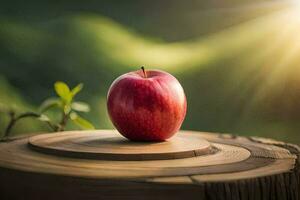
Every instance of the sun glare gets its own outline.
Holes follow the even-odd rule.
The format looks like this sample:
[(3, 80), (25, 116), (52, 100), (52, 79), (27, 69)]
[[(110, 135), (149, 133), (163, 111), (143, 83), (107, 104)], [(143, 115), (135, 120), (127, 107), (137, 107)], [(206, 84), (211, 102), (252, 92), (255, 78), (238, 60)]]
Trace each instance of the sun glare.
[(293, 0), (291, 1), (293, 5), (299, 9), (300, 9), (300, 0)]
[[(298, 85), (300, 90), (300, 79), (298, 78), (300, 73), (300, 1), (293, 0), (281, 10), (272, 14), (269, 22), (265, 21), (266, 28), (272, 21), (273, 28), (277, 27), (276, 31), (270, 32), (269, 37), (262, 45), (261, 49), (258, 49), (257, 54), (262, 56), (256, 62), (252, 61), (251, 63), (257, 74), (263, 74), (264, 79), (260, 83), (251, 99), (250, 98), (246, 106), (244, 115), (247, 116), (256, 105), (266, 101), (268, 97), (276, 95), (285, 94), (287, 85)], [(292, 107), (291, 102), (290, 103), (287, 98), (281, 101), (283, 107)], [(295, 80), (299, 84), (294, 84)]]

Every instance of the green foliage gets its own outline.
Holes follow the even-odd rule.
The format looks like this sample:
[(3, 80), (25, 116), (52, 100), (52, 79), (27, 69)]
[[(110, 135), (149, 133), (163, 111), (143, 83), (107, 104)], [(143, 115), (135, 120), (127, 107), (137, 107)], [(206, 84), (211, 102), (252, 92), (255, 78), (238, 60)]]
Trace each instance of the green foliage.
[(59, 107), (61, 106), (61, 102), (59, 98), (49, 98), (47, 99), (41, 104), (39, 108), (39, 112), (41, 112), (41, 113), (45, 112), (50, 109), (55, 107)]
[(81, 112), (88, 112), (90, 111), (90, 107), (87, 103), (83, 102), (82, 102), (76, 101), (78, 102), (74, 102), (71, 104), (71, 108), (76, 111)]
[(50, 118), (44, 113), (51, 109), (56, 108), (60, 110), (62, 114), (61, 122), (56, 126), (58, 127), (56, 131), (64, 131), (66, 124), (69, 119), (76, 125), (80, 128), (85, 129), (94, 129), (94, 126), (87, 120), (80, 116), (79, 116), (77, 112), (89, 112), (90, 108), (88, 104), (84, 102), (74, 101), (75, 96), (82, 90), (84, 84), (80, 83), (71, 90), (68, 85), (63, 82), (59, 81), (54, 84), (54, 89), (58, 97), (51, 97), (45, 100), (41, 105), (39, 109), (43, 115), (37, 119), (44, 121), (51, 122)]
[(44, 122), (50, 122), (51, 121), (49, 117), (47, 115), (41, 114), (39, 118), (37, 119)]
[[(89, 112), (90, 108), (88, 104), (84, 102), (79, 102), (74, 101), (75, 96), (82, 90), (84, 84), (79, 84), (71, 90), (66, 83), (62, 82), (56, 82), (54, 85), (54, 89), (58, 97), (51, 97), (42, 102), (39, 108), (39, 113), (31, 112), (24, 112), (18, 113), (17, 110), (12, 107), (8, 107), (0, 103), (0, 112), (9, 114), (10, 120), (7, 126), (5, 131), (4, 138), (8, 137), (12, 129), (19, 120), (30, 117), (38, 120), (45, 123), (54, 131), (64, 131), (68, 121), (70, 120), (81, 129), (95, 129), (95, 127), (87, 120), (80, 116), (77, 112)], [(53, 109), (58, 109), (61, 114), (61, 119), (58, 123), (51, 119), (47, 114), (48, 110), (49, 111)]]
[(72, 112), (70, 115), (71, 120), (77, 125), (83, 129), (95, 129), (93, 125), (90, 122), (83, 118), (79, 116), (76, 112)]
[(71, 90), (72, 97), (73, 97), (82, 90), (83, 86), (83, 84), (81, 83), (79, 84)]
[(55, 90), (57, 94), (61, 99), (61, 100), (67, 104), (71, 102), (72, 100), (72, 94), (68, 86), (68, 85), (63, 82), (56, 82), (54, 86)]

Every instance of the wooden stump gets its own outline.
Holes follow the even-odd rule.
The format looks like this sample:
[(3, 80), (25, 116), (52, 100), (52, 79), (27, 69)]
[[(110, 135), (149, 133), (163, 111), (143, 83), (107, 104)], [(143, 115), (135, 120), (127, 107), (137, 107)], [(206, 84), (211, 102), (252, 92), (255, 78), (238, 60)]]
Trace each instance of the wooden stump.
[(115, 131), (111, 130), (99, 130), (97, 131), (75, 131), (45, 134), (20, 138), (10, 141), (0, 143), (0, 199), (112, 199), (248, 199), (300, 199), (300, 183), (299, 160), (300, 149), (294, 145), (267, 139), (238, 137), (218, 134), (188, 131), (182, 131), (168, 141), (155, 143), (141, 143), (128, 141)]

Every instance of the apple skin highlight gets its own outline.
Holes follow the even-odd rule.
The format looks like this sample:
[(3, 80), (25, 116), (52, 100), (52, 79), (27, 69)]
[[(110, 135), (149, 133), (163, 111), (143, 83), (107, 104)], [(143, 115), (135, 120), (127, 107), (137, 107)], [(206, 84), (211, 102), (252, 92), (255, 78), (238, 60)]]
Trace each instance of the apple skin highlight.
[(166, 72), (158, 70), (149, 70), (145, 71), (143, 69), (124, 74), (117, 78), (112, 84), (109, 89), (107, 97), (107, 107), (109, 116), (116, 129), (125, 137), (134, 141), (163, 141), (171, 137), (179, 130), (186, 115), (187, 105), (186, 97), (182, 87), (176, 78), (170, 74)]

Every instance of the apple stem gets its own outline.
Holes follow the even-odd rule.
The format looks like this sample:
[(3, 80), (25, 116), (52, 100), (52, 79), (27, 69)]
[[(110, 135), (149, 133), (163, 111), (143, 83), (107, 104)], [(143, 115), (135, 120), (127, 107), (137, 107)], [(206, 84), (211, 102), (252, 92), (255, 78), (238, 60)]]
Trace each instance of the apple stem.
[(144, 78), (147, 78), (147, 76), (144, 66), (141, 67), (141, 68), (143, 72), (144, 76)]

